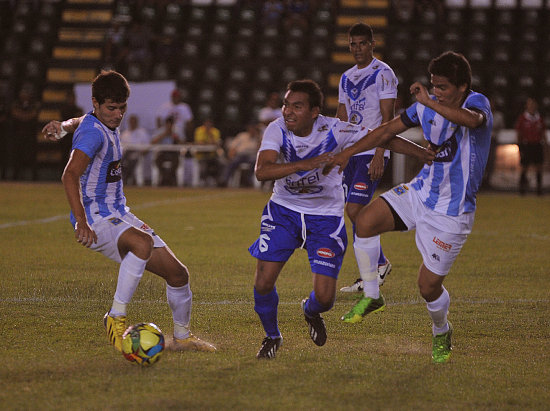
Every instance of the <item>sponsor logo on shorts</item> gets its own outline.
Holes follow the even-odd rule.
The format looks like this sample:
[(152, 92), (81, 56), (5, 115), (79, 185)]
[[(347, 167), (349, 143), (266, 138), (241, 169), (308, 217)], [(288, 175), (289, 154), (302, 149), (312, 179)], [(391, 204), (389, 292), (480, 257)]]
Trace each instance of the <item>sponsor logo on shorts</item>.
[(336, 265), (329, 262), (318, 260), (314, 259), (313, 262), (315, 264), (326, 266), (332, 268), (336, 268)]
[(398, 195), (401, 195), (405, 193), (409, 190), (408, 186), (404, 185), (400, 185), (393, 188), (394, 193)]
[(432, 259), (435, 260), (439, 262), (440, 260), (440, 259), (439, 255), (438, 255), (434, 253), (434, 254), (431, 255)]
[(264, 232), (269, 232), (273, 231), (276, 227), (273, 225), (269, 224), (265, 222), (262, 222), (261, 225), (261, 231)]
[(355, 184), (354, 185), (354, 189), (363, 191), (367, 189), (368, 187), (369, 186), (365, 183), (363, 182), (359, 182)]
[(112, 223), (110, 224), (112, 224), (116, 226), (117, 225), (123, 222), (122, 221), (120, 218), (118, 218), (115, 217), (108, 220)]
[(332, 258), (336, 255), (335, 254), (331, 249), (327, 248), (321, 248), (316, 251), (316, 252), (319, 257), (326, 258)]
[(446, 252), (448, 252), (451, 250), (452, 246), (453, 245), (444, 242), (438, 238), (436, 237), (434, 237), (432, 241), (436, 244), (438, 248)]

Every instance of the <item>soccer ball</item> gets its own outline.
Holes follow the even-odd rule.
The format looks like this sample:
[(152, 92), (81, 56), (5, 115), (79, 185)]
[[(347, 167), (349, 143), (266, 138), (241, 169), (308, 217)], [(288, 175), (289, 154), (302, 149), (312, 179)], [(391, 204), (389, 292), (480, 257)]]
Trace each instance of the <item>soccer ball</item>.
[(164, 337), (159, 327), (152, 323), (140, 323), (130, 326), (124, 333), (122, 343), (122, 354), (127, 360), (136, 364), (144, 366), (150, 366), (159, 360), (165, 347)]

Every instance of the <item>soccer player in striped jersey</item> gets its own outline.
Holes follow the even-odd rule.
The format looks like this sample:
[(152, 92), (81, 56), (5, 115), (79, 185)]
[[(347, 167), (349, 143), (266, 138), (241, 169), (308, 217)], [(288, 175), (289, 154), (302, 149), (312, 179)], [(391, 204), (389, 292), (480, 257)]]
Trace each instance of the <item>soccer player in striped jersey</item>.
[[(302, 80), (289, 83), (283, 102), (283, 116), (270, 123), (266, 128), (256, 161), (255, 174), (259, 181), (275, 180), (272, 196), (262, 214), (260, 236), (248, 250), (257, 260), (254, 285), (255, 308), (266, 334), (256, 358), (274, 358), (283, 340), (278, 326), (277, 313), (279, 300), (275, 283), (284, 265), (296, 249), (303, 248), (307, 250), (313, 277), (313, 291), (302, 302), (302, 308), (311, 338), (316, 345), (321, 346), (325, 344), (327, 337), (324, 321), (320, 314), (331, 309), (335, 298), (337, 277), (341, 266), (347, 242), (344, 220), (344, 196), (341, 176), (335, 171), (324, 176), (321, 171), (333, 154), (363, 137), (368, 130), (363, 127), (321, 115), (323, 96), (319, 86), (311, 80)], [(390, 148), (419, 158), (423, 161), (430, 161), (434, 157), (429, 151), (409, 141), (395, 137), (388, 144)]]
[(77, 242), (119, 263), (118, 281), (111, 309), (105, 314), (104, 323), (110, 342), (121, 352), (122, 336), (128, 325), (126, 321), (127, 307), (146, 269), (166, 280), (167, 299), (173, 315), (174, 335), (167, 343), (167, 348), (179, 351), (216, 351), (213, 345), (194, 336), (189, 329), (192, 300), (192, 293), (189, 287), (189, 274), (187, 268), (180, 262), (162, 239), (145, 223), (132, 214), (127, 206), (123, 190), (121, 160), (122, 154), (118, 128), (126, 111), (130, 88), (125, 78), (117, 72), (106, 71), (99, 74), (92, 84), (92, 95), (93, 111), (81, 117), (67, 120), (62, 123), (55, 121), (49, 123), (42, 129), (47, 138), (58, 138), (63, 131), (74, 132), (72, 151), (61, 180), (71, 209), (70, 217)]
[[(372, 29), (369, 25), (362, 23), (356, 23), (349, 29), (348, 36), (350, 51), (354, 58), (356, 65), (344, 72), (339, 83), (339, 102), (336, 115), (340, 120), (347, 121), (372, 129), (393, 118), (398, 81), (392, 69), (385, 63), (375, 58), (373, 54), (375, 42)], [(374, 148), (353, 156), (344, 171), (344, 186), (346, 197), (346, 213), (353, 224), (353, 229), (355, 233), (355, 220), (360, 210), (368, 204), (371, 200), (389, 161), (390, 151), (383, 148)], [(383, 284), (392, 267), (381, 248), (378, 269), (379, 275), (378, 279), (379, 285)], [(373, 296), (368, 284), (364, 284), (362, 279), (358, 278), (352, 285), (341, 288), (342, 292), (358, 292), (363, 291), (365, 296)]]
[[(355, 249), (360, 265), (362, 277), (374, 282), (377, 278), (377, 265), (379, 254), (378, 242), (372, 240), (375, 236), (388, 231), (405, 231), (416, 229), (416, 243), (423, 260), (418, 273), (418, 284), (420, 293), (426, 302), (429, 315), (432, 320), (432, 358), (435, 363), (445, 362), (450, 358), (452, 329), (447, 317), (450, 301), (449, 294), (443, 285), (444, 280), (472, 229), (476, 206), (476, 194), (481, 183), (489, 152), (493, 118), (489, 100), (483, 95), (471, 90), (471, 69), (468, 61), (463, 55), (452, 52), (445, 52), (430, 62), (428, 69), (430, 73), (433, 96), (429, 96), (427, 88), (417, 81), (410, 86), (410, 91), (418, 100), (399, 116), (368, 133), (367, 136), (335, 156), (325, 171), (330, 173), (332, 166), (338, 165), (341, 172), (353, 154), (382, 145), (393, 136), (413, 127), (420, 126), (429, 145), (436, 154), (435, 160), (429, 165), (425, 165), (418, 175), (409, 183), (399, 185), (388, 191), (360, 211), (356, 223), (356, 243), (363, 245)], [(342, 318), (345, 322), (354, 323), (361, 321), (366, 314), (377, 311), (383, 302), (373, 298), (363, 298)]]

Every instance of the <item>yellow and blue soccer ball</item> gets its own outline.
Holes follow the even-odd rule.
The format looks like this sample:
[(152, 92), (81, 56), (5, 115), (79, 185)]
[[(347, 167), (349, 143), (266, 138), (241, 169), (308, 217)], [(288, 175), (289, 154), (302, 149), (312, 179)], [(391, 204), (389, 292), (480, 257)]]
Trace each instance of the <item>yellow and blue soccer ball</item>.
[(144, 366), (150, 366), (159, 360), (162, 355), (165, 345), (165, 340), (163, 334), (158, 326), (152, 323), (141, 323), (130, 326), (123, 335), (122, 346), (122, 354), (127, 360), (136, 364)]

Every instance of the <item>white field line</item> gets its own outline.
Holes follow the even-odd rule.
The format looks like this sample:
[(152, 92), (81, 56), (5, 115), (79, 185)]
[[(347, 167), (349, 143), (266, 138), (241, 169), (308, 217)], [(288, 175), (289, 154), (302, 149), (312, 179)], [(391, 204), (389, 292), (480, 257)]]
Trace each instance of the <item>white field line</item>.
[[(507, 300), (499, 299), (486, 299), (476, 300), (465, 298), (453, 298), (451, 304), (470, 304), (474, 305), (481, 304), (522, 304), (545, 303), (549, 303), (550, 299), (511, 299)], [(76, 302), (77, 299), (62, 297), (13, 297), (11, 298), (0, 298), (0, 303), (67, 303)], [(231, 305), (239, 306), (242, 305), (254, 305), (254, 300), (221, 300), (219, 301), (193, 301), (194, 305), (216, 306)], [(406, 300), (408, 301), (387, 302), (387, 306), (402, 306), (425, 305), (425, 302), (420, 300)], [(133, 304), (166, 304), (166, 300), (139, 300), (137, 299), (132, 301)], [(104, 300), (90, 299), (78, 299), (78, 303), (101, 303), (105, 302)], [(278, 305), (300, 305), (300, 301), (280, 301)], [(350, 301), (337, 301), (334, 305), (348, 305)]]
[[(151, 208), (165, 205), (185, 203), (195, 201), (208, 201), (214, 199), (232, 197), (240, 194), (235, 192), (223, 192), (219, 194), (211, 194), (203, 196), (191, 197), (187, 197), (178, 199), (174, 199), (154, 201), (136, 205), (131, 207), (131, 211), (136, 210)], [(41, 224), (45, 224), (61, 220), (69, 220), (69, 213), (66, 214), (53, 216), (45, 218), (32, 220), (22, 220), (0, 224), (0, 229), (3, 229), (21, 226)]]

